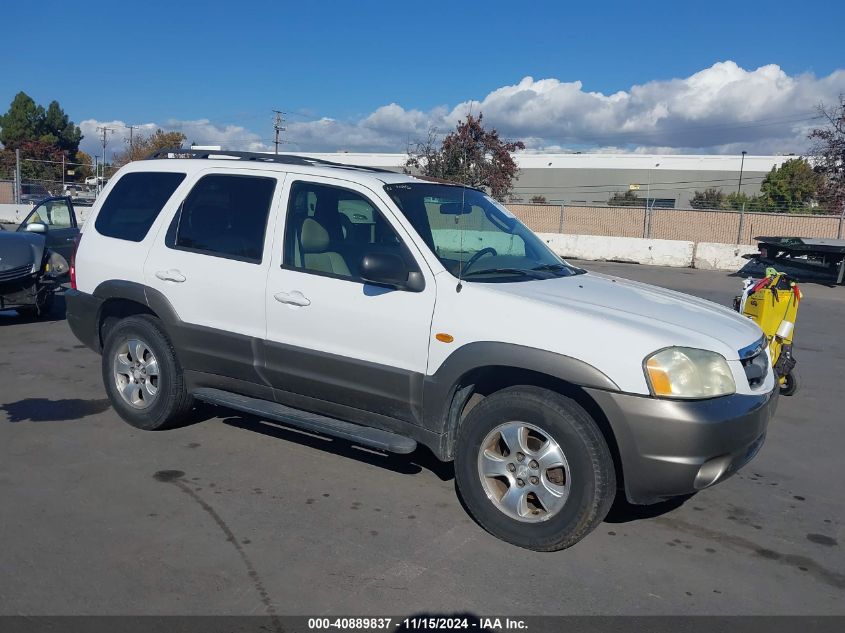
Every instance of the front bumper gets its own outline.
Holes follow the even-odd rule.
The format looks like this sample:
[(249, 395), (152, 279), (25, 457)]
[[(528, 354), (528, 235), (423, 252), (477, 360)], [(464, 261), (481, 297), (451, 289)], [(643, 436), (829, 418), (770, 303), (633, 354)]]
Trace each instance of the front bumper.
[(37, 305), (43, 298), (45, 294), (54, 290), (53, 284), (39, 282), (38, 274), (30, 274), (15, 279), (0, 281), (0, 310), (22, 307), (29, 307)]
[(636, 504), (651, 504), (676, 496), (689, 494), (723, 481), (751, 460), (762, 446), (768, 424), (776, 409), (779, 391), (776, 387), (772, 392), (759, 395), (732, 395), (713, 399), (693, 401), (670, 400), (591, 389), (586, 389), (608, 418), (618, 446), (626, 495), (629, 501)]

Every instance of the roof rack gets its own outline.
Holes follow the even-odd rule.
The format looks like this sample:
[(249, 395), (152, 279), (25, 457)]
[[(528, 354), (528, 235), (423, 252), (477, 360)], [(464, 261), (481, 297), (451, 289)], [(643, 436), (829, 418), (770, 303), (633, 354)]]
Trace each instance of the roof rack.
[(246, 161), (308, 166), (322, 166), (367, 171), (379, 173), (396, 173), (382, 168), (346, 164), (305, 156), (286, 154), (282, 155), (240, 151), (173, 148), (165, 148), (150, 154), (145, 160), (167, 159), (172, 158), (203, 159), (211, 159), (216, 157)]

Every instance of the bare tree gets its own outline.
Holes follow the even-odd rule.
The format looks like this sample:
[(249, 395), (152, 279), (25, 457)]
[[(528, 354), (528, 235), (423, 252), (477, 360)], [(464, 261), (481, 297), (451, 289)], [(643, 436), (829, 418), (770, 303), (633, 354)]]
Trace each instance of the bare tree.
[(838, 104), (830, 108), (826, 108), (823, 104), (818, 107), (819, 113), (826, 123), (823, 127), (814, 128), (808, 136), (814, 143), (812, 149), (814, 160), (815, 168), (823, 177), (820, 199), (824, 205), (840, 209), (845, 205), (845, 94), (839, 94)]

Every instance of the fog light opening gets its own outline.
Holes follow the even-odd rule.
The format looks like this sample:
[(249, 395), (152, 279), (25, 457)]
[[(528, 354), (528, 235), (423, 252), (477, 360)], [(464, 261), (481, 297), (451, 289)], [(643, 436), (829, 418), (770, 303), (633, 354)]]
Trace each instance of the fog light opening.
[(709, 460), (701, 466), (696, 476), (694, 483), (694, 489), (700, 490), (708, 487), (716, 483), (724, 474), (728, 468), (730, 461), (730, 456), (721, 456)]

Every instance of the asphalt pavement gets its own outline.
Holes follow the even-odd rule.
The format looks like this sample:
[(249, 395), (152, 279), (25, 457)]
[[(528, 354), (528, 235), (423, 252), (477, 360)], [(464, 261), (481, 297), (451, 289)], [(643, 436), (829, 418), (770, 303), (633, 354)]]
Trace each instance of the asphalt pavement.
[[(409, 456), (386, 456), (222, 409), (208, 409), (206, 421), (167, 432), (140, 432), (122, 422), (111, 409), (102, 387), (99, 356), (78, 344), (60, 313), (39, 323), (0, 312), (0, 614), (393, 614), (470, 612), (478, 614), (845, 614), (845, 496), (842, 485), (845, 448), (845, 336), (845, 288), (807, 284), (796, 331), (796, 352), (804, 382), (799, 395), (782, 399), (762, 453), (738, 475), (685, 501), (638, 509), (618, 502), (605, 523), (576, 547), (548, 555), (519, 549), (489, 536), (470, 519), (455, 496), (453, 470), (422, 449)], [(584, 262), (583, 267), (681, 290), (728, 305), (740, 286), (739, 278), (717, 272)]]

